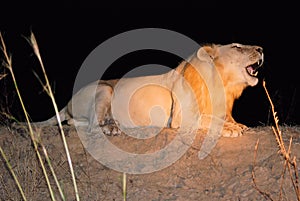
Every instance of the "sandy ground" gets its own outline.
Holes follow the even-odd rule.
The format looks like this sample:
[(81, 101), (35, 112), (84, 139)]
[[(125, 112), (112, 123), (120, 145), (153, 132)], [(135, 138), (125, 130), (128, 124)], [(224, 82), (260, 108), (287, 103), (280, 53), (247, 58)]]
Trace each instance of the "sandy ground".
[[(127, 200), (132, 201), (145, 200), (149, 201), (194, 200), (285, 200), (293, 201), (297, 199), (288, 171), (282, 176), (284, 165), (283, 157), (278, 152), (278, 146), (271, 127), (257, 127), (251, 129), (241, 137), (233, 138), (220, 138), (216, 146), (205, 159), (199, 161), (198, 152), (205, 135), (204, 131), (199, 131), (193, 144), (183, 156), (173, 164), (161, 170), (146, 174), (127, 174)], [(122, 187), (123, 174), (119, 172), (106, 167), (92, 157), (83, 146), (74, 127), (65, 125), (64, 129), (72, 160), (79, 192), (81, 200), (97, 201), (102, 200), (123, 200)], [(0, 126), (0, 144), (20, 181), (28, 200), (50, 200), (49, 192), (28, 133), (23, 127), (10, 129)], [(60, 134), (57, 127), (46, 127), (37, 131), (47, 150), (58, 178), (67, 200), (75, 200), (74, 190), (67, 160)], [(124, 135), (107, 137), (112, 143), (124, 150), (139, 153), (146, 153), (160, 149), (174, 139), (174, 131), (164, 130), (157, 137), (145, 140), (138, 140)], [(21, 200), (20, 194), (3, 158), (0, 156), (0, 200)], [(295, 156), (298, 163), (300, 158), (300, 127), (282, 127), (284, 142), (288, 145), (290, 137), (293, 136), (291, 155)], [(49, 177), (57, 200), (61, 200), (53, 179), (49, 172)], [(255, 146), (259, 138), (259, 144), (256, 152)], [(296, 169), (300, 174), (300, 165)], [(253, 180), (255, 180), (257, 187), (256, 189)], [(256, 158), (254, 163), (255, 154)]]

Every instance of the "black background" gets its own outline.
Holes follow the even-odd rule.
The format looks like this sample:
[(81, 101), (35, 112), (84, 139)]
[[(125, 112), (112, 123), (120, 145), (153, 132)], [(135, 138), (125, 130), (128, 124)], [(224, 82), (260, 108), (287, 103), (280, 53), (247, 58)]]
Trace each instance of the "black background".
[[(40, 68), (31, 48), (24, 37), (29, 37), (31, 30), (36, 36), (47, 73), (54, 90), (57, 103), (60, 110), (68, 102), (72, 95), (73, 86), (76, 75), (83, 62), (92, 50), (106, 40), (118, 34), (137, 28), (162, 28), (172, 30), (184, 34), (200, 44), (211, 43), (225, 44), (235, 42), (253, 45), (259, 45), (264, 48), (265, 58), (264, 66), (259, 75), (261, 80), (265, 79), (281, 123), (291, 125), (300, 124), (300, 86), (298, 77), (299, 59), (299, 13), (296, 6), (288, 2), (280, 3), (275, 2), (265, 5), (260, 2), (248, 1), (230, 2), (226, 1), (216, 2), (167, 2), (141, 1), (128, 5), (126, 1), (122, 2), (111, 2), (63, 1), (59, 3), (10, 3), (2, 6), (0, 17), (0, 30), (13, 59), (13, 66), (21, 93), (31, 118), (35, 121), (45, 120), (54, 114), (50, 99), (43, 91), (39, 82), (33, 74), (33, 70), (42, 77)], [(270, 111), (270, 106), (260, 80), (259, 85), (252, 88), (247, 88), (239, 100), (235, 103), (233, 114), (236, 120), (250, 126), (263, 125), (273, 123)], [(171, 67), (176, 67), (180, 59), (170, 54), (157, 51), (142, 51), (127, 55), (119, 59), (108, 69), (101, 79), (119, 78), (129, 70), (140, 65), (152, 63), (157, 63)], [(0, 81), (1, 99), (13, 115), (20, 119), (24, 116), (21, 111), (19, 103), (15, 96), (10, 77)]]

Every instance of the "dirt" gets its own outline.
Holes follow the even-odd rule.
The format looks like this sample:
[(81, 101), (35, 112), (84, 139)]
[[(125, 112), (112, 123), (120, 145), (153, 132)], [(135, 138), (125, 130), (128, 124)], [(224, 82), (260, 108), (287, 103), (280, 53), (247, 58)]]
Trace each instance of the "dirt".
[[(298, 200), (287, 168), (283, 176), (285, 159), (278, 152), (279, 148), (271, 127), (255, 127), (246, 132), (243, 136), (232, 138), (221, 137), (217, 144), (206, 158), (199, 160), (198, 154), (205, 135), (205, 131), (198, 131), (193, 143), (180, 159), (160, 170), (142, 174), (126, 174), (126, 197), (128, 201), (143, 200), (151, 201), (192, 200), (287, 200), (291, 201)], [(64, 130), (71, 157), (80, 199), (85, 200), (123, 200), (123, 173), (104, 166), (89, 154), (84, 147), (74, 127), (65, 125)], [(51, 200), (48, 188), (29, 135), (26, 129), (21, 127), (16, 128), (0, 127), (0, 144), (20, 182), (28, 200)], [(60, 133), (56, 126), (39, 129), (35, 132), (48, 152), (53, 167), (67, 200), (75, 200), (74, 188), (65, 151)], [(173, 130), (164, 130), (157, 136), (150, 139), (138, 140), (125, 135), (113, 136), (107, 136), (111, 143), (128, 152), (143, 153), (150, 153), (162, 148), (171, 142), (176, 135)], [(0, 200), (22, 200), (14, 180), (3, 158), (0, 156)], [(283, 138), (287, 148), (291, 135), (293, 139), (291, 149), (291, 155), (296, 157), (296, 161), (300, 164), (300, 127), (286, 127), (281, 127)], [(57, 200), (61, 200), (48, 166), (46, 165), (51, 185)], [(257, 151), (255, 148), (259, 139)], [(38, 149), (42, 152), (42, 145)], [(300, 172), (299, 165), (296, 171)]]

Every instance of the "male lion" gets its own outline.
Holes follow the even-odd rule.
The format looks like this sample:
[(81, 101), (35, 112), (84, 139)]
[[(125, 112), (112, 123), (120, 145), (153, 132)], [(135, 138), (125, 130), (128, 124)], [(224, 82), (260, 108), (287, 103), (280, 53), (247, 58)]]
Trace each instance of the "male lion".
[[(117, 133), (116, 128), (112, 129), (110, 123), (115, 121), (120, 129), (148, 126), (152, 126), (178, 128), (188, 126), (193, 122), (199, 122), (199, 128), (209, 126), (209, 121), (206, 121), (204, 117), (210, 117), (215, 116), (224, 120), (224, 125), (222, 133), (223, 136), (235, 137), (241, 135), (247, 127), (236, 122), (232, 116), (232, 110), (235, 99), (239, 98), (243, 91), (248, 86), (254, 86), (258, 83), (257, 72), (258, 68), (263, 65), (263, 49), (258, 46), (245, 45), (235, 43), (226, 45), (206, 45), (202, 47), (186, 61), (184, 61), (175, 69), (161, 75), (148, 76), (131, 78), (126, 78), (118, 80), (102, 80), (94, 82), (83, 88), (73, 96), (72, 100), (61, 110), (60, 115), (61, 121), (67, 120), (69, 124), (75, 123), (88, 126), (89, 132), (93, 132), (100, 125), (107, 134)], [(58, 123), (55, 116), (46, 121), (36, 123), (42, 125), (53, 125)]]

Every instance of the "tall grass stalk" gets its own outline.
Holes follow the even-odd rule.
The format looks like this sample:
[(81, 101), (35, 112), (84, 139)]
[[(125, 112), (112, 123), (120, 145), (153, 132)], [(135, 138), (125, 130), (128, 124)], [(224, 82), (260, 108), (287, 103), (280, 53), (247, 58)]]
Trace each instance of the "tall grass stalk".
[(40, 65), (42, 69), (45, 80), (46, 83), (43, 86), (46, 92), (49, 96), (51, 99), (55, 112), (59, 127), (63, 143), (67, 157), (68, 162), (70, 170), (72, 177), (73, 185), (75, 193), (76, 199), (78, 201), (80, 200), (75, 176), (71, 158), (65, 136), (64, 131), (62, 126), (58, 108), (48, 79), (44, 66), (40, 53), (36, 39), (33, 33), (32, 32), (29, 40), (28, 40), (33, 49), (33, 50), (39, 61)]
[(63, 201), (65, 201), (66, 200), (64, 195), (63, 192), (63, 191), (60, 185), (55, 172), (53, 167), (51, 163), (51, 161), (48, 155), (48, 153), (46, 149), (46, 148), (43, 143), (40, 142), (40, 144), (42, 148), (44, 155), (48, 165), (49, 165), (50, 170), (53, 177), (55, 181), (57, 187), (59, 191), (61, 197)]
[(5, 161), (8, 168), (13, 177), (14, 181), (15, 181), (19, 191), (20, 191), (22, 198), (25, 201), (27, 201), (26, 197), (19, 181), (13, 170), (13, 169), (6, 156), (1, 146), (0, 147), (0, 151), (2, 156)]
[(127, 176), (125, 172), (123, 174), (123, 183), (122, 181), (123, 185), (123, 201), (126, 201), (127, 199)]
[(4, 41), (1, 32), (0, 35), (2, 49), (3, 55), (4, 53), (5, 61), (4, 66), (9, 69), (11, 76), (13, 80), (14, 86), (15, 88), (22, 107), (23, 111), (25, 115), (26, 121), (28, 125), (29, 131), (30, 136), (33, 143), (34, 149), (36, 153), (40, 164), (44, 175), (45, 177), (49, 192), (52, 200), (55, 200), (54, 194), (51, 186), (50, 183), (48, 175), (40, 153), (38, 149), (38, 145), (37, 140), (34, 135), (34, 133), (29, 119), (29, 115), (28, 114), (21, 95), (17, 84), (15, 76), (13, 71), (12, 64), (12, 60), (10, 56), (8, 55)]

